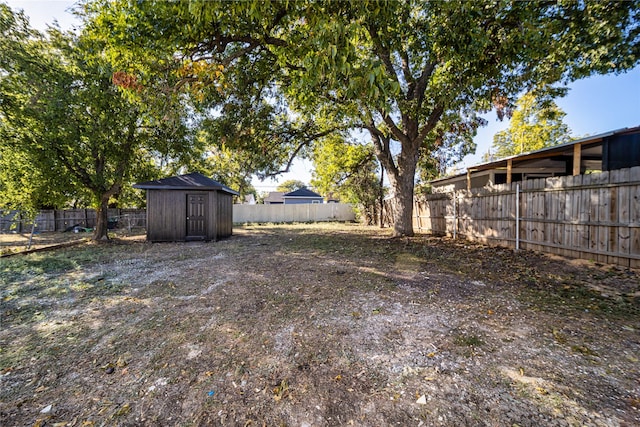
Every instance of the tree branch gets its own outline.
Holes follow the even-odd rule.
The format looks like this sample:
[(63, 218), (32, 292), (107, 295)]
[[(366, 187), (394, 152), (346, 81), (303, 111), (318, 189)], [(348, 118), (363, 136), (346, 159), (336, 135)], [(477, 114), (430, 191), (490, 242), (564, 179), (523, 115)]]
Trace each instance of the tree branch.
[(374, 50), (376, 54), (382, 61), (388, 74), (393, 78), (395, 82), (400, 83), (398, 77), (397, 73), (393, 65), (391, 58), (391, 54), (390, 50), (386, 47), (384, 47), (380, 38), (377, 33), (377, 29), (371, 21), (366, 27), (373, 43)]
[(428, 62), (425, 66), (421, 74), (416, 83), (411, 95), (411, 99), (417, 99), (417, 107), (418, 111), (421, 108), (428, 81), (430, 77), (435, 69), (435, 63)]
[(89, 189), (93, 189), (92, 181), (90, 176), (85, 169), (80, 168), (76, 168), (72, 161), (68, 158), (62, 149), (59, 144), (52, 144), (53, 149), (57, 155), (57, 159), (61, 161), (64, 166), (84, 185)]
[(400, 129), (389, 115), (385, 112), (379, 111), (385, 123), (389, 128), (394, 137), (403, 144), (410, 144), (410, 140), (406, 134)]
[(314, 141), (320, 138), (328, 135), (342, 128), (336, 127), (335, 128), (331, 128), (321, 132), (307, 136), (296, 148), (291, 155), (290, 155), (285, 168), (278, 171), (272, 173), (266, 174), (267, 177), (271, 177), (276, 176), (280, 174), (289, 172), (293, 162), (302, 149), (310, 144)]
[(402, 62), (402, 69), (404, 78), (407, 83), (408, 88), (406, 96), (407, 100), (411, 100), (414, 96), (413, 93), (415, 89), (416, 83), (411, 72), (408, 55), (405, 50), (401, 50), (398, 52), (401, 58)]
[(438, 104), (430, 114), (426, 124), (420, 131), (418, 135), (417, 143), (419, 147), (423, 142), (430, 131), (433, 130), (439, 121), (444, 111), (444, 107), (442, 104)]
[(353, 169), (348, 173), (347, 173), (334, 183), (338, 186), (345, 182), (346, 180), (355, 175), (359, 172), (362, 167), (375, 158), (375, 157), (372, 153), (364, 158), (356, 165), (354, 165)]
[(376, 155), (382, 166), (390, 174), (397, 177), (398, 170), (390, 150), (390, 137), (381, 132), (377, 127), (373, 121), (371, 112), (368, 112), (368, 118), (367, 123), (362, 123), (362, 128), (368, 130), (371, 136)]

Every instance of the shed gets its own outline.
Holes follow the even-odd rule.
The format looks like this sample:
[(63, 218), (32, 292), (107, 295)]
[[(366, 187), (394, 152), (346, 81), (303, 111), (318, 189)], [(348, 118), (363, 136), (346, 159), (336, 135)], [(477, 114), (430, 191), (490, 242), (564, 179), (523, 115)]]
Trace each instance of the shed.
[(325, 201), (322, 196), (304, 187), (297, 190), (287, 193), (283, 195), (284, 204), (321, 204)]
[(233, 217), (233, 196), (239, 193), (199, 173), (188, 174), (134, 184), (134, 188), (147, 190), (147, 241), (192, 241), (197, 240), (208, 241), (230, 236), (232, 232)]

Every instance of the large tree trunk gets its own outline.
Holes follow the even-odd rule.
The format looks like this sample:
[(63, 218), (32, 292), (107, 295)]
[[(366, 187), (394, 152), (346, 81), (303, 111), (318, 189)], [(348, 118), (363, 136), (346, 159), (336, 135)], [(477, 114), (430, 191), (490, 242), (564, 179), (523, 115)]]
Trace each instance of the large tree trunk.
[(400, 181), (394, 186), (395, 196), (394, 223), (394, 229), (393, 233), (394, 237), (414, 236), (412, 216), (413, 210), (413, 189), (414, 185), (413, 178)]
[(415, 173), (417, 162), (417, 155), (414, 155), (402, 153), (398, 158), (398, 167), (388, 172), (389, 181), (394, 194), (393, 227), (393, 237), (414, 236), (412, 216), (413, 212), (413, 202), (415, 179)]
[(109, 198), (108, 194), (105, 198), (104, 194), (101, 198), (99, 207), (96, 210), (97, 216), (96, 221), (96, 225), (93, 236), (93, 240), (108, 240), (108, 204)]
[(371, 135), (376, 155), (387, 175), (394, 194), (393, 225), (393, 237), (414, 236), (412, 219), (413, 207), (414, 182), (419, 153), (419, 143), (416, 137), (412, 140), (405, 136), (401, 152), (397, 157), (393, 156), (390, 147), (390, 137), (378, 130), (373, 124), (367, 127)]
[(393, 237), (413, 236), (414, 234), (412, 217), (413, 211), (414, 177), (414, 173), (406, 173), (392, 179), (390, 173), (390, 180), (394, 193), (394, 198), (395, 204), (393, 212)]

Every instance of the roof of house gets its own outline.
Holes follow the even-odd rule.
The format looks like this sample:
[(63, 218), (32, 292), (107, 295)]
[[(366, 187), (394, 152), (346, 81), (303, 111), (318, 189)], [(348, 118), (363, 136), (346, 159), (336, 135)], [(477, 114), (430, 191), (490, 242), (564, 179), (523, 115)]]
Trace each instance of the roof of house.
[(291, 197), (312, 198), (318, 198), (322, 199), (322, 196), (312, 191), (305, 187), (296, 190), (285, 194), (282, 196), (286, 198)]
[(283, 194), (285, 193), (281, 192), (274, 191), (268, 193), (267, 197), (264, 198), (264, 202), (267, 203), (282, 203), (283, 201)]
[[(632, 134), (640, 132), (640, 126), (624, 128), (578, 139), (565, 143), (540, 149), (535, 151), (527, 152), (471, 166), (467, 168), (468, 172), (473, 172), (496, 169), (502, 169), (506, 168), (508, 162), (537, 161), (539, 166), (544, 166), (542, 162), (555, 156), (562, 155), (573, 155), (573, 146), (580, 145), (583, 147), (583, 155), (602, 158), (602, 151), (596, 144), (601, 143), (604, 139), (615, 135)], [(438, 184), (456, 178), (466, 176), (467, 172), (454, 175), (431, 180), (431, 184)]]
[(239, 195), (239, 193), (220, 183), (197, 172), (188, 174), (134, 184), (133, 188), (144, 189), (169, 190), (219, 190), (234, 195)]

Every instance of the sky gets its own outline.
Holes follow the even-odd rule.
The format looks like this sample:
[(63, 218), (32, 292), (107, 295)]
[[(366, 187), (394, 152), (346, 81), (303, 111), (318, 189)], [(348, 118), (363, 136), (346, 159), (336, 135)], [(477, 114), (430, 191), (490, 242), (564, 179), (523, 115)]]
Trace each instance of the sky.
[[(630, 71), (619, 75), (596, 76), (571, 83), (568, 95), (555, 101), (566, 114), (564, 121), (570, 128), (573, 136), (580, 137), (602, 133), (627, 127), (640, 126), (640, 66)], [(69, 10), (76, 2), (63, 0), (31, 0), (15, 1), (0, 0), (15, 10), (22, 9), (30, 19), (31, 26), (44, 31), (47, 25), (57, 20), (62, 29), (72, 29), (80, 24)], [(490, 147), (495, 133), (508, 127), (509, 121), (498, 121), (494, 113), (490, 113), (485, 116), (489, 123), (486, 127), (480, 129), (474, 140), (477, 146), (476, 154), (465, 157), (458, 167), (465, 168), (482, 162), (481, 157)], [(312, 163), (308, 161), (295, 161), (291, 172), (280, 176), (276, 181), (268, 179), (263, 182), (254, 179), (253, 184), (259, 192), (273, 191), (279, 182), (291, 179), (299, 180), (309, 184), (311, 177)]]

